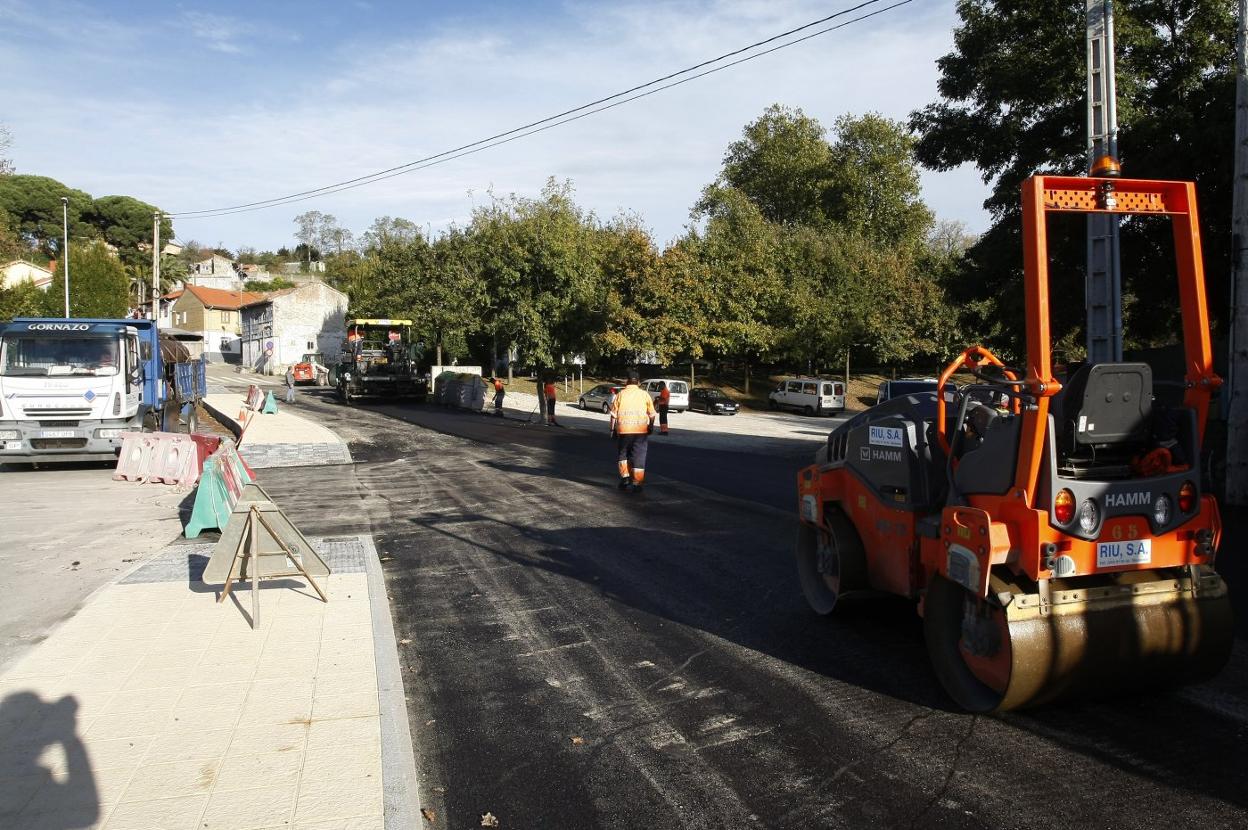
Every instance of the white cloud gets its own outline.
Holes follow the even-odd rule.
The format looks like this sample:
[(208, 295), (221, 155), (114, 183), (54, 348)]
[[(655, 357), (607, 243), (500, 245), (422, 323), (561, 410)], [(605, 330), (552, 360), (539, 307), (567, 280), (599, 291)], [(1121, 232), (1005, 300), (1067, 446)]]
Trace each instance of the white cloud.
[[(39, 105), (48, 93), (30, 85), (0, 89), (0, 116), (15, 132), (21, 170), (45, 173), (94, 193), (130, 193), (176, 211), (252, 202), (359, 176), (442, 151), (588, 101), (830, 13), (818, 2), (775, 3), (734, 0), (656, 4), (640, 1), (601, 4), (585, 1), (567, 7), (565, 15), (504, 26), (430, 20), (386, 38), (363, 34), (329, 43), (303, 72), (288, 75), (264, 50), (251, 50), (255, 80), (228, 90), (212, 88), (210, 76), (157, 97), (137, 99), (129, 90), (75, 95), (63, 102), (76, 116), (68, 122)], [(488, 190), (535, 194), (550, 175), (573, 178), (580, 202), (604, 218), (624, 209), (640, 212), (661, 243), (678, 235), (701, 188), (716, 176), (727, 144), (771, 102), (800, 107), (829, 126), (840, 113), (874, 111), (899, 120), (936, 97), (936, 58), (950, 50), (955, 16), (947, 4), (927, 0), (705, 78), (535, 136), (381, 183), (272, 210), (201, 220), (175, 220), (179, 237), (265, 248), (290, 243), (294, 215), (311, 207), (335, 215), (358, 232), (379, 215), (401, 215), (436, 228), (466, 220)], [(977, 231), (988, 224), (979, 204), (987, 193), (973, 171), (924, 175), (925, 197), (941, 218), (960, 219)], [(214, 49), (244, 48), (273, 28), (208, 14), (195, 33)], [(205, 99), (226, 100), (229, 106), (205, 108)], [(125, 129), (111, 128), (120, 112), (125, 112)]]

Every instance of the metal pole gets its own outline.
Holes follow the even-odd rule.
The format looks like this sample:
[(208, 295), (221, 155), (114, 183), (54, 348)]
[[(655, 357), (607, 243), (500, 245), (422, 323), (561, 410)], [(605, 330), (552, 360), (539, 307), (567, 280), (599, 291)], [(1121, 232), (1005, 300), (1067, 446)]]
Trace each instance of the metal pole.
[(63, 218), (64, 248), (63, 253), (65, 270), (64, 287), (64, 297), (65, 319), (70, 318), (70, 304), (69, 295), (70, 273), (70, 257), (67, 216), (67, 209), (68, 201), (67, 197), (61, 197), (63, 208)]
[(1228, 504), (1248, 505), (1248, 349), (1248, 278), (1244, 278), (1248, 270), (1248, 0), (1238, 1), (1235, 141), (1234, 158), (1232, 238), (1231, 308), (1228, 377), (1223, 393), (1227, 424), (1227, 445), (1225, 499)]
[[(1087, 359), (1089, 363), (1122, 361), (1121, 279), (1119, 248), (1119, 217), (1111, 214), (1090, 214), (1087, 219), (1087, 267), (1085, 287)], [(1087, 88), (1087, 167), (1089, 174), (1097, 158), (1107, 155), (1117, 158), (1117, 133), (1113, 11), (1112, 0), (1086, 0)]]
[(160, 232), (161, 214), (157, 210), (154, 214), (153, 231), (153, 267), (152, 290), (152, 309), (151, 316), (154, 331), (158, 329), (159, 306), (159, 296), (160, 265), (161, 247)]

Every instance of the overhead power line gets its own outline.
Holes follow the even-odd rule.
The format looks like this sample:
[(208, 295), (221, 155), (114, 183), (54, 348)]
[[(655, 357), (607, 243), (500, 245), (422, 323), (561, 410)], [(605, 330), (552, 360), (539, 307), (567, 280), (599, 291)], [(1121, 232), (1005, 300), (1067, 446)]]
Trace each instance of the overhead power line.
[[(211, 209), (167, 213), (172, 217), (188, 219), (207, 218), (254, 211), (295, 203), (356, 188), (427, 168), (549, 130), (730, 68), (882, 14), (908, 4), (914, 0), (897, 0), (893, 3), (820, 29), (815, 28), (878, 4), (884, 0), (866, 0), (857, 5), (683, 69), (547, 117), (441, 152), (370, 174), (308, 190), (260, 201)], [(783, 40), (803, 32), (807, 34), (788, 40)], [(769, 44), (777, 44), (765, 49), (759, 49)]]

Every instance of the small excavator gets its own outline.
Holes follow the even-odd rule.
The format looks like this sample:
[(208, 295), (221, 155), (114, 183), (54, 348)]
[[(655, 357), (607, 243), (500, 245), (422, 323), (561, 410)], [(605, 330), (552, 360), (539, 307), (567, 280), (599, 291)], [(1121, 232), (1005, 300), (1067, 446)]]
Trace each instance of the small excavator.
[[(939, 682), (958, 705), (971, 712), (1005, 711), (1077, 696), (1197, 682), (1215, 675), (1230, 657), (1233, 618), (1226, 585), (1213, 568), (1222, 525), (1215, 497), (1204, 490), (1201, 449), (1212, 392), (1221, 384), (1213, 368), (1194, 184), (1186, 182), (1036, 175), (1022, 187), (1026, 337), (1025, 366), (1009, 367), (983, 346), (969, 347), (943, 370), (938, 391), (903, 396), (872, 407), (834, 430), (812, 464), (798, 474), (797, 568), (804, 595), (815, 612), (828, 615), (853, 598), (888, 593), (916, 599), (929, 655)], [(1047, 220), (1051, 214), (1097, 212), (1165, 216), (1172, 224), (1183, 334), (1185, 377), (1168, 387), (1145, 362), (1116, 362), (1074, 366), (1059, 380), (1051, 363)], [(956, 385), (954, 374), (974, 379)]]

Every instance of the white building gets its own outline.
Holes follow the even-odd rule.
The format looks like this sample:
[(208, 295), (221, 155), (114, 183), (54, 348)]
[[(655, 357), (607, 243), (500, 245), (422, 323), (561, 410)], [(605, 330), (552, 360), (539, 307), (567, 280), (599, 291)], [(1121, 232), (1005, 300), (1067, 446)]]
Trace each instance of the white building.
[(228, 291), (238, 291), (243, 289), (243, 280), (239, 268), (235, 262), (226, 257), (214, 253), (210, 258), (189, 265), (186, 281), (189, 284)]
[(40, 289), (46, 290), (53, 280), (53, 274), (49, 269), (24, 260), (17, 259), (0, 266), (0, 287), (7, 289), (13, 288), (23, 282), (31, 281)]
[(321, 282), (306, 282), (296, 287), (272, 292), (242, 307), (242, 364), (256, 371), (271, 374), (283, 373), (288, 365), (299, 362), (304, 354), (320, 352), (328, 362), (337, 359), (345, 334), (345, 316), (348, 303), (347, 295)]

